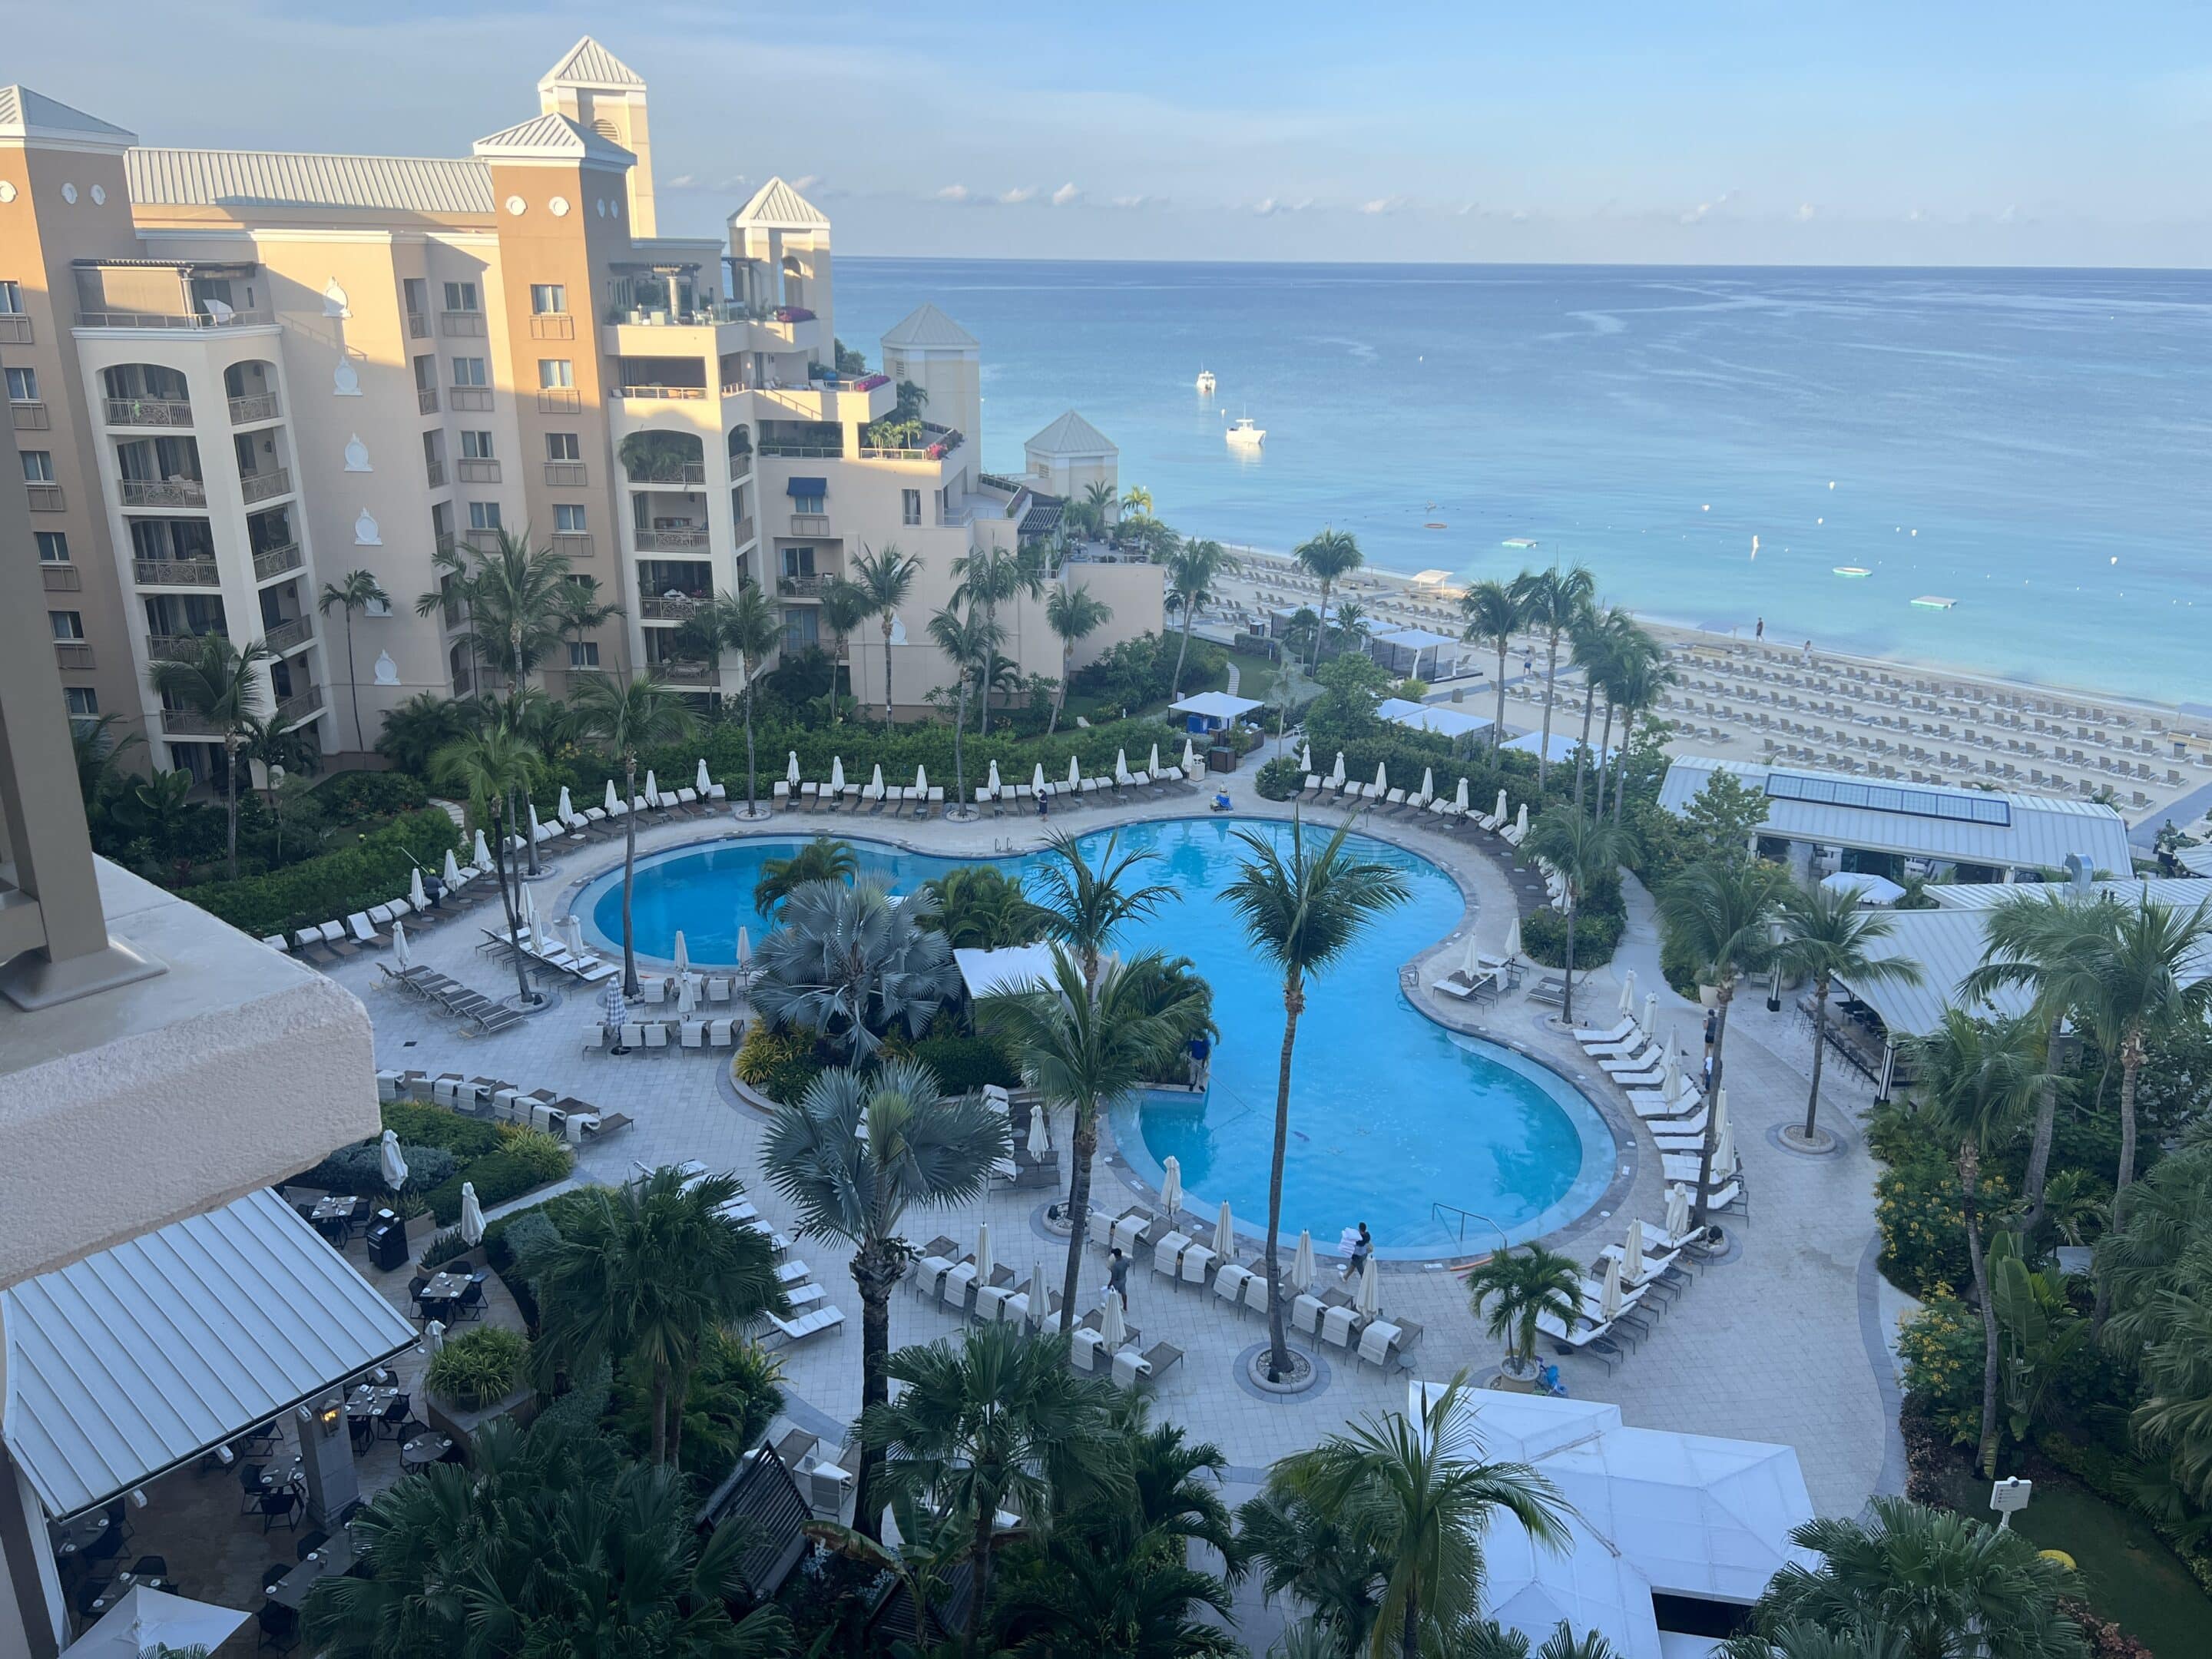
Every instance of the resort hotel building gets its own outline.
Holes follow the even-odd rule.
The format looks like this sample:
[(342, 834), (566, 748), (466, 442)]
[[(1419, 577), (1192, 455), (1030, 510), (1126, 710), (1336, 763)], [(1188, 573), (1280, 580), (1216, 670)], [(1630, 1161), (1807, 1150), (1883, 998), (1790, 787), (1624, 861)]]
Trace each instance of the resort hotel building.
[[(978, 341), (927, 303), (881, 337), (879, 373), (838, 373), (830, 222), (795, 188), (772, 179), (728, 216), (726, 240), (659, 234), (645, 81), (588, 37), (538, 80), (537, 110), (452, 159), (143, 148), (131, 131), (22, 86), (0, 87), (0, 349), (51, 644), (74, 716), (119, 714), (160, 765), (206, 775), (218, 750), (206, 725), (148, 690), (149, 663), (191, 653), (206, 632), (269, 646), (267, 704), (337, 755), (372, 746), (385, 712), (415, 694), (465, 695), (483, 686), (460, 603), (417, 605), (452, 583), (441, 557), (508, 531), (557, 550), (620, 616), (568, 636), (542, 678), (556, 694), (572, 671), (653, 672), (701, 697), (738, 690), (737, 664), (687, 656), (678, 633), (700, 601), (757, 581), (781, 608), (786, 650), (837, 644), (819, 621), (822, 588), (867, 550), (895, 546), (920, 563), (911, 593), (890, 621), (890, 702), (909, 714), (953, 675), (925, 630), (969, 552), (1051, 536), (1065, 497), (1118, 483), (1115, 447), (1073, 410), (1030, 441), (1017, 473), (986, 471)], [(1162, 623), (1162, 582), (1149, 567), (1073, 561), (1063, 569), (1112, 608), (1113, 620), (1080, 646), (1077, 664)], [(1001, 606), (1006, 653), (1024, 674), (1061, 672), (1041, 598)], [(853, 694), (882, 704), (886, 655), (874, 624), (849, 642)], [(389, 597), (362, 611), (320, 611), (322, 588), (361, 569)], [(885, 431), (908, 382), (927, 398)]]

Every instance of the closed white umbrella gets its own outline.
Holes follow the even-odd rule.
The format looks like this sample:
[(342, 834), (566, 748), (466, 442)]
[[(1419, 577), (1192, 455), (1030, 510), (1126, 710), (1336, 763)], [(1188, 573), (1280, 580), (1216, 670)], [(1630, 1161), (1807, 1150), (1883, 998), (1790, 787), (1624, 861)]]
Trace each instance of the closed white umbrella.
[(1080, 770), (1079, 757), (1072, 755), (1069, 765), (1067, 781), (1072, 786), (1079, 786), (1082, 775)]
[(396, 1132), (387, 1129), (382, 1134), (380, 1151), (381, 1172), (386, 1185), (396, 1193), (404, 1187), (409, 1176), (409, 1168), (402, 1153)]
[(602, 993), (602, 1019), (605, 1024), (618, 1027), (627, 1021), (628, 1009), (623, 988), (622, 975), (617, 975), (608, 977)]
[(530, 841), (534, 843), (541, 839), (541, 824), (534, 802), (527, 805), (527, 815)]
[(914, 787), (917, 795), (926, 797), (928, 787), (925, 768), (918, 763)]
[(480, 827), (475, 833), (472, 851), (472, 859), (476, 868), (482, 872), (489, 872), (494, 868), (494, 860), (483, 830)]
[(428, 896), (424, 886), (422, 872), (418, 866), (410, 870), (409, 901), (411, 907), (417, 911), (428, 908)]
[(1026, 1140), (1027, 1149), (1032, 1159), (1042, 1162), (1051, 1152), (1047, 1112), (1041, 1103), (1031, 1108)]
[(1191, 739), (1188, 736), (1184, 744), (1181, 764), (1182, 769), (1188, 775), (1196, 764), (1194, 746)]
[(1510, 924), (1504, 947), (1504, 955), (1510, 959), (1520, 957), (1523, 953), (1523, 944), (1520, 921), (1516, 914)]
[(1378, 796), (1387, 793), (1388, 785), (1386, 763), (1378, 761), (1376, 772), (1372, 787), (1373, 793)]
[(1626, 1261), (1635, 1265), (1637, 1273), (1640, 1278), (1644, 1254), (1644, 1230), (1643, 1221), (1638, 1217), (1628, 1224), (1624, 1246), (1624, 1256)]
[(989, 793), (995, 796), (1002, 791), (1002, 785), (998, 763), (995, 758), (990, 761), (988, 766), (987, 786)]
[(1680, 1091), (1682, 1082), (1679, 1057), (1674, 1054), (1670, 1042), (1666, 1060), (1662, 1088), (1662, 1098), (1668, 1102), (1674, 1101)]
[(1231, 1204), (1224, 1200), (1220, 1206), (1213, 1239), (1213, 1249), (1218, 1260), (1224, 1264), (1237, 1260), (1236, 1240)]
[(1623, 1304), (1622, 1263), (1619, 1258), (1607, 1258), (1600, 1288), (1598, 1318), (1601, 1323), (1609, 1322), (1620, 1315)]
[(526, 888), (523, 894), (524, 919), (533, 942), (542, 947), (544, 941), (542, 920), (534, 893)]
[(795, 750), (789, 750), (785, 780), (795, 788), (801, 781), (801, 770), (799, 760)]
[(611, 814), (617, 812), (621, 805), (612, 777), (609, 777), (606, 782), (603, 807), (605, 811)]
[(1050, 1316), (1050, 1287), (1041, 1257), (1033, 1258), (1033, 1266), (1027, 1286), (1028, 1303), (1027, 1319), (1033, 1327), (1042, 1327)]
[(445, 854), (442, 872), (443, 879), (448, 888), (457, 887), (461, 880), (460, 868), (455, 853), (449, 848)]
[(198, 1648), (212, 1652), (248, 1620), (246, 1613), (134, 1583), (94, 1625), (66, 1650), (71, 1659), (140, 1659), (141, 1655)]
[(1294, 1256), (1291, 1277), (1293, 1292), (1302, 1293), (1310, 1291), (1316, 1275), (1316, 1254), (1310, 1231), (1302, 1230)]
[(1714, 1132), (1717, 1136), (1727, 1130), (1730, 1125), (1725, 1088), (1716, 1090), (1711, 1107)]
[(1314, 767), (1310, 743), (1302, 746), (1300, 763), (1301, 771), (1310, 775)]
[(1336, 752), (1329, 780), (1337, 786), (1341, 786), (1346, 781), (1346, 775), (1344, 757), (1342, 751)]
[(1425, 768), (1419, 795), (1419, 799), (1424, 805), (1434, 799), (1433, 774), (1431, 768)]
[(647, 774), (644, 794), (649, 805), (658, 805), (659, 801), (659, 793), (658, 789), (656, 775), (653, 769), (649, 768)]
[(841, 756), (833, 756), (833, 766), (830, 782), (833, 792), (842, 793), (847, 786)]
[(1182, 1207), (1183, 1197), (1182, 1172), (1179, 1157), (1170, 1155), (1163, 1160), (1163, 1179), (1161, 1191), (1161, 1206), (1171, 1222)]
[(395, 921), (393, 924), (392, 949), (393, 962), (403, 973), (411, 966), (411, 954), (402, 921)]
[(975, 1282), (979, 1286), (989, 1285), (994, 1268), (989, 1225), (986, 1223), (979, 1223), (977, 1230), (977, 1240), (975, 1249)]
[(569, 787), (564, 784), (561, 787), (556, 805), (556, 817), (566, 825), (575, 817)]
[(1158, 746), (1156, 741), (1151, 747), (1148, 770), (1156, 779), (1160, 773), (1161, 769)]
[(691, 969), (685, 933), (679, 928), (675, 933), (673, 949), (673, 959), (677, 974), (680, 976), (688, 976)]
[(711, 788), (711, 781), (704, 757), (701, 757), (698, 760), (695, 777), (695, 787), (697, 793), (702, 796), (706, 795)]
[(1127, 1341), (1127, 1334), (1121, 1293), (1109, 1287), (1104, 1294), (1099, 1330), (1102, 1346), (1109, 1351), (1117, 1350)]
[(587, 953), (580, 916), (573, 910), (565, 919), (562, 926), (562, 932), (564, 941), (572, 954), (581, 957)]
[(679, 976), (678, 982), (678, 996), (675, 1006), (677, 1017), (680, 1018), (688, 1018), (696, 1011), (696, 1000), (694, 978), (688, 974)]
[(737, 936), (737, 965), (741, 970), (749, 967), (751, 953), (748, 927), (739, 926)]
[(1669, 1239), (1678, 1238), (1688, 1230), (1690, 1199), (1686, 1187), (1680, 1183), (1675, 1183), (1668, 1189), (1664, 1224)]
[(1471, 981), (1486, 971), (1481, 962), (1481, 954), (1477, 936), (1470, 930), (1461, 969), (1462, 977)]
[(1126, 749), (1117, 747), (1115, 757), (1114, 775), (1117, 781), (1127, 778), (1129, 775), (1126, 759)]
[(1632, 967), (1626, 970), (1618, 1005), (1618, 1012), (1624, 1016), (1632, 1017), (1635, 1006), (1636, 973)]
[(1646, 1041), (1650, 1041), (1656, 1030), (1656, 992), (1646, 993), (1644, 1003), (1641, 1023), (1641, 1028)]
[(482, 1242), (484, 1231), (484, 1220), (480, 1203), (472, 1182), (465, 1182), (462, 1186), (459, 1227), (465, 1241), (471, 1249)]
[(1041, 760), (1034, 765), (1031, 787), (1033, 794), (1042, 794), (1047, 787)]
[(1516, 836), (1524, 839), (1528, 832), (1528, 803), (1524, 800), (1518, 808), (1516, 823)]
[(1723, 1124), (1717, 1131), (1712, 1165), (1712, 1173), (1716, 1183), (1723, 1182), (1734, 1174), (1737, 1163), (1732, 1124)]
[(873, 798), (880, 799), (884, 793), (884, 783), (882, 766), (879, 762), (874, 765), (872, 769), (870, 789)]
[(1458, 781), (1454, 800), (1455, 808), (1460, 814), (1465, 814), (1470, 808), (1468, 780), (1463, 776)]
[(443, 1321), (433, 1320), (426, 1326), (424, 1333), (426, 1347), (429, 1354), (434, 1356), (441, 1350), (446, 1338), (447, 1328)]
[(1502, 787), (1498, 793), (1493, 817), (1501, 822), (1504, 819), (1508, 811), (1507, 793)]
[(1371, 1253), (1364, 1261), (1355, 1301), (1355, 1309), (1363, 1317), (1374, 1318), (1380, 1315), (1379, 1288), (1379, 1277), (1376, 1258)]

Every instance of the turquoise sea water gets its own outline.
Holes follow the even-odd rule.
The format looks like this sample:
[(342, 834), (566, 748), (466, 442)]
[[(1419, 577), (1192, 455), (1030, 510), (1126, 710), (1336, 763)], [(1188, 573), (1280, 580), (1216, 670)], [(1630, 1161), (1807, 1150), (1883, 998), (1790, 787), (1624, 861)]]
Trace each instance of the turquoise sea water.
[[(1488, 1248), (1496, 1234), (1436, 1204), (1485, 1215), (1516, 1239), (1549, 1231), (1591, 1203), (1611, 1176), (1614, 1144), (1594, 1109), (1562, 1079), (1505, 1049), (1445, 1033), (1401, 996), (1396, 972), (1405, 960), (1458, 925), (1464, 902), (1452, 879), (1426, 860), (1376, 839), (1353, 837), (1358, 852), (1403, 871), (1412, 899), (1380, 920), (1310, 992), (1298, 1034), (1285, 1187), (1285, 1237), (1309, 1228), (1325, 1255), (1343, 1227), (1365, 1219), (1386, 1255), (1421, 1255)], [(1147, 878), (1172, 884), (1181, 899), (1129, 933), (1123, 946), (1188, 956), (1212, 986), (1222, 1036), (1204, 1100), (1161, 1096), (1117, 1112), (1113, 1127), (1125, 1157), (1156, 1186), (1167, 1155), (1179, 1158), (1186, 1190), (1208, 1215), (1226, 1199), (1245, 1230), (1264, 1229), (1282, 1014), (1280, 981), (1256, 959), (1218, 894), (1248, 851), (1232, 833), (1239, 826), (1286, 838), (1287, 826), (1212, 819), (1135, 825), (1122, 830), (1122, 844), (1159, 854)], [(732, 962), (739, 925), (757, 945), (767, 932), (750, 898), (764, 860), (787, 855), (798, 842), (750, 841), (665, 854), (640, 864), (632, 904), (641, 952), (666, 959), (680, 927), (696, 963)], [(960, 863), (856, 841), (862, 868), (905, 891)], [(620, 939), (619, 871), (588, 889), (576, 907), (603, 939)], [(1012, 873), (1034, 869), (1036, 859), (995, 860)], [(1085, 838), (1093, 856), (1103, 835)]]
[[(1121, 480), (1149, 486), (1163, 517), (1183, 531), (1284, 551), (1327, 521), (1355, 532), (1376, 566), (1498, 575), (1555, 556), (1592, 566), (1607, 597), (1662, 620), (1802, 641), (2166, 700), (2212, 701), (2201, 661), (2212, 621), (2212, 423), (2203, 393), (2212, 355), (2212, 273), (1000, 262), (843, 258), (838, 264), (839, 332), (877, 358), (877, 337), (921, 299), (933, 299), (982, 342), (988, 465), (1018, 472), (1022, 441), (1073, 405), (1120, 446)], [(1224, 418), (1249, 413), (1268, 434), (1258, 457), (1228, 448)], [(1220, 380), (1210, 403), (1193, 390), (1201, 366)], [(1959, 600), (1948, 612), (1911, 606), (1931, 593)], [(1869, 567), (1867, 580), (1835, 578), (1837, 565)]]

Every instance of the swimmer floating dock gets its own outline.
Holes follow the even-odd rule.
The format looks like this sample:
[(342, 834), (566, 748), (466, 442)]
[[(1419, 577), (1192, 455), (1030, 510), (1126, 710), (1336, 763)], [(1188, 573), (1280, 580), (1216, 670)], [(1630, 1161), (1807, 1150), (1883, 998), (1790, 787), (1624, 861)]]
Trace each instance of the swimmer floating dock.
[(1910, 603), (1913, 607), (1940, 611), (1948, 611), (1954, 607), (1957, 602), (1954, 599), (1940, 596), (1926, 595), (1914, 598)]

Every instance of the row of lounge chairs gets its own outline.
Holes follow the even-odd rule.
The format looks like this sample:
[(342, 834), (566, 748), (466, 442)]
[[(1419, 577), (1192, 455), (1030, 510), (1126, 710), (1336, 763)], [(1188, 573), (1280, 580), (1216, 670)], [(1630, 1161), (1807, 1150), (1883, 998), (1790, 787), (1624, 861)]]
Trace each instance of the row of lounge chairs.
[(600, 984), (620, 973), (620, 967), (588, 951), (578, 953), (552, 937), (538, 938), (526, 927), (517, 929), (512, 935), (505, 930), (482, 929), (485, 942), (478, 945), (479, 951), (505, 952), (522, 957), (534, 967), (562, 974), (587, 984)]
[(584, 1053), (612, 1052), (618, 1048), (626, 1052), (732, 1048), (742, 1041), (744, 1020), (723, 1015), (706, 1018), (695, 1016), (678, 1018), (651, 1018), (613, 1024), (600, 1021), (586, 1028), (582, 1043)]
[(421, 1070), (386, 1069), (376, 1073), (380, 1102), (426, 1101), (470, 1115), (536, 1128), (578, 1146), (590, 1145), (629, 1127), (633, 1120), (621, 1112), (608, 1113), (573, 1096), (559, 1095), (543, 1088), (527, 1091), (505, 1080), (481, 1075), (469, 1079), (453, 1072), (434, 1074)]
[(1603, 1285), (1599, 1279), (1585, 1276), (1579, 1283), (1579, 1315), (1571, 1326), (1549, 1311), (1538, 1315), (1538, 1328), (1559, 1355), (1586, 1354), (1600, 1360), (1608, 1370), (1649, 1334), (1653, 1322), (1690, 1283), (1688, 1261), (1706, 1251), (1706, 1231), (1702, 1227), (1686, 1227), (1680, 1234), (1667, 1235), (1663, 1230), (1644, 1236), (1638, 1261), (1627, 1262), (1626, 1242), (1605, 1246), (1591, 1269), (1601, 1275), (1613, 1261), (1621, 1262), (1621, 1301), (1610, 1319), (1603, 1314)]
[[(665, 823), (688, 817), (707, 817), (726, 796), (726, 786), (713, 783), (704, 796), (690, 787), (634, 797), (627, 807), (618, 799), (611, 807), (595, 805), (538, 824), (538, 839), (541, 845), (557, 839), (586, 840), (604, 838), (623, 831), (625, 819), (634, 815), (647, 823)], [(526, 844), (523, 836), (509, 836), (509, 845), (518, 850)]]
[(1340, 782), (1332, 776), (1306, 774), (1297, 799), (1315, 804), (1340, 800), (1362, 804), (1373, 810), (1425, 814), (1442, 826), (1472, 825), (1495, 835), (1517, 848), (1525, 836), (1517, 817), (1497, 814), (1471, 804), (1462, 809), (1455, 799), (1400, 788), (1377, 789), (1374, 784), (1349, 781)]
[(942, 809), (946, 799), (944, 787), (848, 783), (841, 787), (805, 781), (796, 786), (780, 779), (773, 786), (772, 804), (778, 808), (800, 807), (811, 813), (824, 811), (926, 817)]
[(1203, 775), (1203, 766), (1195, 761), (1188, 774), (1180, 768), (1165, 767), (1157, 773), (1143, 771), (1046, 783), (1041, 792), (1032, 781), (1002, 784), (995, 791), (979, 786), (973, 793), (977, 807), (989, 806), (998, 817), (1033, 807), (1041, 793), (1050, 806), (1066, 808), (1109, 797), (1117, 804), (1127, 804), (1139, 790), (1149, 792), (1155, 799), (1164, 797), (1170, 789), (1195, 789)]
[[(842, 1310), (827, 1302), (825, 1288), (814, 1282), (809, 1264), (791, 1255), (792, 1240), (760, 1216), (756, 1206), (741, 1193), (720, 1205), (716, 1214), (732, 1225), (759, 1235), (769, 1242), (775, 1264), (775, 1272), (792, 1310), (789, 1316), (763, 1313), (759, 1321), (766, 1328), (761, 1338), (763, 1346), (783, 1346), (841, 1327), (845, 1317)], [(678, 1167), (687, 1189), (707, 1178), (709, 1172), (705, 1164), (692, 1159)]]
[[(957, 1314), (984, 1322), (1020, 1323), (1031, 1320), (1037, 1285), (1020, 1285), (1013, 1271), (1003, 1263), (994, 1265), (987, 1280), (979, 1277), (975, 1253), (960, 1254), (957, 1242), (942, 1235), (927, 1244), (908, 1270), (907, 1283), (923, 1301), (934, 1303)], [(1069, 1364), (1078, 1372), (1096, 1373), (1109, 1370), (1121, 1385), (1132, 1388), (1156, 1384), (1182, 1359), (1183, 1351), (1165, 1340), (1142, 1346), (1140, 1331), (1128, 1330), (1127, 1340), (1109, 1352), (1103, 1338), (1103, 1308), (1089, 1310), (1075, 1331)], [(1048, 1284), (1041, 1288), (1048, 1305), (1035, 1311), (1035, 1322), (1042, 1327), (1056, 1321), (1064, 1304), (1060, 1294)]]
[(319, 967), (327, 967), (364, 949), (386, 948), (391, 942), (389, 929), (394, 922), (411, 916), (418, 927), (466, 912), (480, 901), (480, 895), (463, 890), (480, 875), (472, 866), (463, 866), (459, 884), (447, 884), (436, 907), (416, 908), (405, 895), (317, 926), (298, 929), (289, 938), (281, 933), (264, 936), (263, 942), (274, 950), (296, 955)]
[(438, 1006), (449, 1013), (474, 1024), (487, 1035), (504, 1030), (521, 1022), (522, 1013), (498, 1002), (441, 973), (418, 963), (403, 969), (380, 963), (383, 974), (400, 989)]
[[(1029, 1089), (1013, 1094), (1000, 1085), (985, 1085), (981, 1091), (984, 1104), (995, 1115), (1006, 1133), (1009, 1154), (995, 1160), (988, 1177), (1014, 1188), (1057, 1186), (1058, 1165), (1056, 1157), (1033, 1158), (1026, 1145), (1030, 1114), (1044, 1109), (1041, 1097)], [(1017, 1107), (1022, 1109), (1018, 1122), (1014, 1115)]]
[[(1662, 1156), (1662, 1174), (1668, 1183), (1684, 1185), (1694, 1195), (1698, 1188), (1709, 1109), (1703, 1091), (1682, 1073), (1672, 1094), (1666, 1090), (1667, 1049), (1644, 1032), (1636, 1019), (1625, 1018), (1607, 1028), (1577, 1028), (1575, 1036), (1595, 1061), (1623, 1091), (1632, 1109), (1651, 1128)], [(1716, 1164), (1705, 1189), (1709, 1211), (1723, 1211), (1741, 1207), (1748, 1216), (1748, 1197), (1740, 1158), (1731, 1157), (1725, 1164)]]

